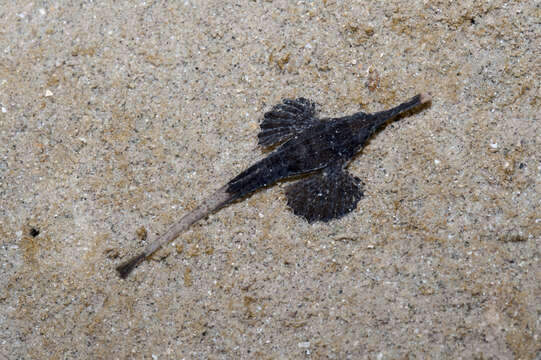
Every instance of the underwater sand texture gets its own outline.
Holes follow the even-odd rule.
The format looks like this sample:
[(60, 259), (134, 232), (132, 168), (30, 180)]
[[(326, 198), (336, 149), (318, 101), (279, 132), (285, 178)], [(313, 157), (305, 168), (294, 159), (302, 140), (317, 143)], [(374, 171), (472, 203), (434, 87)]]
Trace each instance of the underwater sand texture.
[[(52, 2), (6, 1), (0, 8), (0, 311), (0, 359), (26, 359), (337, 358), (461, 358), (536, 359), (541, 353), (541, 230), (540, 13), (539, 2), (279, 1), (185, 1), (174, 2), (116, 1), (62, 3)], [(433, 96), (430, 107), (389, 125), (373, 138), (347, 169), (362, 180), (364, 195), (353, 212), (334, 222), (310, 224), (288, 210), (284, 183), (258, 192), (197, 224), (122, 281), (114, 269), (238, 173), (267, 154), (257, 146), (261, 115), (284, 98), (304, 97), (316, 101), (323, 117), (385, 110), (423, 91)]]

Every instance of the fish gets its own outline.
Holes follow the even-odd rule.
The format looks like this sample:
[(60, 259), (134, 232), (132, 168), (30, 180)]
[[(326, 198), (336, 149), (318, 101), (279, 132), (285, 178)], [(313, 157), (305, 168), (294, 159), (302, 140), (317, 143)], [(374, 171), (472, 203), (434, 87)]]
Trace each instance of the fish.
[(363, 185), (361, 180), (348, 172), (346, 167), (372, 136), (386, 124), (400, 117), (404, 114), (432, 101), (429, 93), (421, 93), (391, 109), (373, 113), (358, 112), (349, 116), (322, 119), (318, 118), (315, 103), (305, 98), (285, 99), (265, 113), (261, 122), (258, 137), (258, 145), (271, 150), (268, 155), (243, 171), (209, 196), (142, 251), (116, 267), (119, 276), (124, 279), (139, 265), (158, 250), (171, 242), (193, 224), (233, 202), (246, 198), (258, 190), (269, 187), (283, 180), (296, 180), (285, 188), (287, 203), (294, 214), (303, 218), (309, 223), (326, 222), (343, 217), (353, 211), (363, 196)]

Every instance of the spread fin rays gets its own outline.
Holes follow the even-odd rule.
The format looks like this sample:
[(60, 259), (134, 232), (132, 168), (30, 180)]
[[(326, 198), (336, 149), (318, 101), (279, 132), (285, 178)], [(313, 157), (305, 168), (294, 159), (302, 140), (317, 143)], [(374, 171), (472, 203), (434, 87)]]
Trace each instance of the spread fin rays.
[(358, 202), (363, 196), (361, 180), (351, 175), (341, 168), (327, 168), (318, 173), (298, 181), (286, 187), (286, 195), (288, 204), (294, 214), (304, 217), (310, 223), (321, 221), (325, 222), (342, 217), (355, 209)]
[(284, 99), (281, 103), (274, 106), (271, 110), (264, 114), (264, 118), (260, 125), (261, 130), (258, 135), (259, 145), (266, 147), (277, 145), (295, 134), (301, 132), (319, 120), (314, 116), (316, 112), (314, 103), (304, 98), (298, 98), (296, 99)]

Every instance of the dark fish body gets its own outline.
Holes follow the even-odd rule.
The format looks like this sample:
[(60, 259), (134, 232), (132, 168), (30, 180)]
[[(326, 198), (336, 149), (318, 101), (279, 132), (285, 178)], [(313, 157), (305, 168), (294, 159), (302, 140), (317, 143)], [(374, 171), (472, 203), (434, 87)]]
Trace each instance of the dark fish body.
[[(419, 95), (391, 110), (373, 114), (368, 114), (360, 112), (353, 115), (339, 118), (319, 120), (310, 113), (310, 119), (304, 119), (304, 127), (292, 128), (288, 135), (292, 137), (281, 145), (273, 152), (241, 173), (229, 182), (227, 191), (236, 198), (244, 197), (252, 192), (286, 178), (316, 171), (330, 167), (344, 167), (362, 148), (371, 135), (388, 121), (399, 114), (421, 104), (421, 95)], [(285, 100), (290, 104), (294, 102), (300, 104), (309, 103), (303, 98), (295, 100)], [(279, 119), (281, 124), (285, 123), (283, 116)], [(293, 117), (292, 122), (297, 121)]]
[(150, 244), (140, 253), (116, 268), (123, 279), (137, 266), (157, 250), (170, 242), (196, 222), (235, 200), (245, 197), (257, 190), (271, 185), (280, 180), (302, 175), (306, 175), (286, 188), (287, 203), (295, 214), (301, 216), (311, 223), (317, 221), (324, 222), (342, 217), (355, 209), (358, 202), (363, 196), (361, 180), (349, 174), (345, 168), (352, 158), (360, 151), (372, 134), (386, 123), (401, 114), (430, 101), (430, 95), (420, 94), (392, 109), (372, 114), (368, 114), (360, 112), (350, 116), (331, 119), (317, 119), (314, 103), (304, 98), (286, 99), (266, 113), (260, 125), (261, 131), (258, 135), (260, 145), (264, 147), (277, 147), (269, 155), (245, 170), (205, 200), (195, 209), (187, 214), (156, 241)]
[(242, 197), (260, 188), (268, 186), (282, 179), (319, 170), (333, 164), (342, 164), (356, 154), (366, 140), (363, 132), (354, 132), (359, 120), (343, 118), (330, 121), (320, 122), (300, 133), (281, 145), (268, 156), (247, 169), (229, 182), (228, 192), (237, 196)]

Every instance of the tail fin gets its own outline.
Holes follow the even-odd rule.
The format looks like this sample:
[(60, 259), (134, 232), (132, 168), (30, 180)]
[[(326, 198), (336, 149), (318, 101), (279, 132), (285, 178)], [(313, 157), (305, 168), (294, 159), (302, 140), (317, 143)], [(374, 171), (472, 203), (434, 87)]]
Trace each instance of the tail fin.
[(138, 255), (134, 257), (123, 263), (116, 268), (121, 278), (124, 279), (130, 274), (132, 270), (136, 268), (140, 263), (144, 261), (146, 257), (146, 254), (147, 253), (143, 252)]
[(150, 256), (160, 248), (166, 245), (176, 238), (181, 233), (187, 230), (192, 224), (214, 212), (230, 202), (234, 199), (234, 196), (227, 192), (227, 185), (219, 189), (215, 193), (205, 200), (195, 209), (187, 214), (178, 222), (170, 227), (166, 233), (147, 246), (143, 252), (123, 263), (116, 268), (121, 278), (126, 278), (130, 273), (134, 269), (149, 256)]

